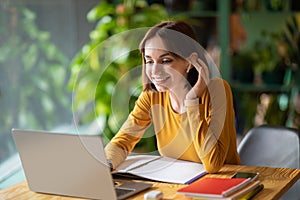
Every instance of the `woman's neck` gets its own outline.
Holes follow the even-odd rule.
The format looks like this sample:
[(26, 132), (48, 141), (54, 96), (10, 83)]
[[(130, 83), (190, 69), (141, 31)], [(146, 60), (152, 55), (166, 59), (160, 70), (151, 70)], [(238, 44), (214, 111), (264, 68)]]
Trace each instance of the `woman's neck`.
[(187, 85), (185, 84), (177, 84), (176, 86), (169, 90), (171, 91), (169, 93), (171, 105), (173, 109), (175, 112), (180, 114), (186, 112), (186, 108), (184, 104), (184, 101), (189, 90)]

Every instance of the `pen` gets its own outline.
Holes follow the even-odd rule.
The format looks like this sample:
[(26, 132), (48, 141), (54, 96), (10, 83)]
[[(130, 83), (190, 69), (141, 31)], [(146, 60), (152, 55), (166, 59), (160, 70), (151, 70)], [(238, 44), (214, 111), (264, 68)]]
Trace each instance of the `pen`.
[(202, 172), (204, 173), (201, 173), (198, 175), (189, 180), (190, 181), (185, 182), (185, 184), (190, 184), (200, 178), (206, 174), (206, 172)]
[(156, 158), (141, 164), (137, 166), (131, 168), (125, 171), (131, 171), (135, 169), (139, 168), (148, 164), (161, 158), (163, 158), (161, 156)]

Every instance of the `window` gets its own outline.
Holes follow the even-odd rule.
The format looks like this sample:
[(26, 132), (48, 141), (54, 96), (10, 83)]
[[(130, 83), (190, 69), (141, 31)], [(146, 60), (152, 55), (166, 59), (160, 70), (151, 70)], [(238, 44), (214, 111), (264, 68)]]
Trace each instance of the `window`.
[[(86, 17), (87, 12), (94, 6), (100, 2), (96, 0), (80, 1), (65, 1), (55, 0), (51, 1), (27, 0), (23, 1), (13, 0), (5, 0), (0, 2), (0, 117), (0, 166), (17, 152), (11, 133), (12, 128), (51, 130), (64, 126), (72, 126), (73, 121), (71, 92), (68, 88), (68, 84), (70, 71), (69, 65), (72, 59), (84, 43), (89, 40), (89, 31), (93, 29), (94, 25), (87, 22)], [(0, 184), (2, 179), (8, 178), (6, 177), (0, 177)]]

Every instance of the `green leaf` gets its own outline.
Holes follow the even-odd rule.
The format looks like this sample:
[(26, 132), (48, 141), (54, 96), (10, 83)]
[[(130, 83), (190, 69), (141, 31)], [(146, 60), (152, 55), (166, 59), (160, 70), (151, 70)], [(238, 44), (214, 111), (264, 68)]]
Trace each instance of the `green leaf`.
[(87, 17), (88, 21), (93, 22), (107, 15), (113, 14), (115, 13), (115, 9), (113, 5), (103, 1), (91, 10), (88, 12)]
[(30, 10), (26, 8), (23, 8), (22, 10), (22, 14), (23, 14), (26, 20), (30, 21), (34, 21), (36, 18), (36, 17), (35, 13)]
[(39, 55), (38, 52), (37, 46), (35, 44), (31, 44), (26, 52), (25, 51), (22, 57), (23, 62), (24, 64), (25, 70), (29, 70), (33, 68), (37, 61)]

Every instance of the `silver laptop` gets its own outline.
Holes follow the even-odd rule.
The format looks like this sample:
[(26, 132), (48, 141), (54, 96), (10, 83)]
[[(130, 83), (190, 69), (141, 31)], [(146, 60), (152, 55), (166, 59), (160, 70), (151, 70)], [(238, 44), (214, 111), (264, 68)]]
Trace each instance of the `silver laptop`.
[(105, 156), (102, 141), (100, 136), (83, 136), (60, 133), (56, 133), (43, 131), (23, 130), (12, 129), (12, 132), (20, 157), (24, 171), (30, 190), (36, 192), (60, 195), (94, 199), (124, 199), (144, 190), (151, 187), (151, 184), (126, 180), (117, 180), (113, 179)]

